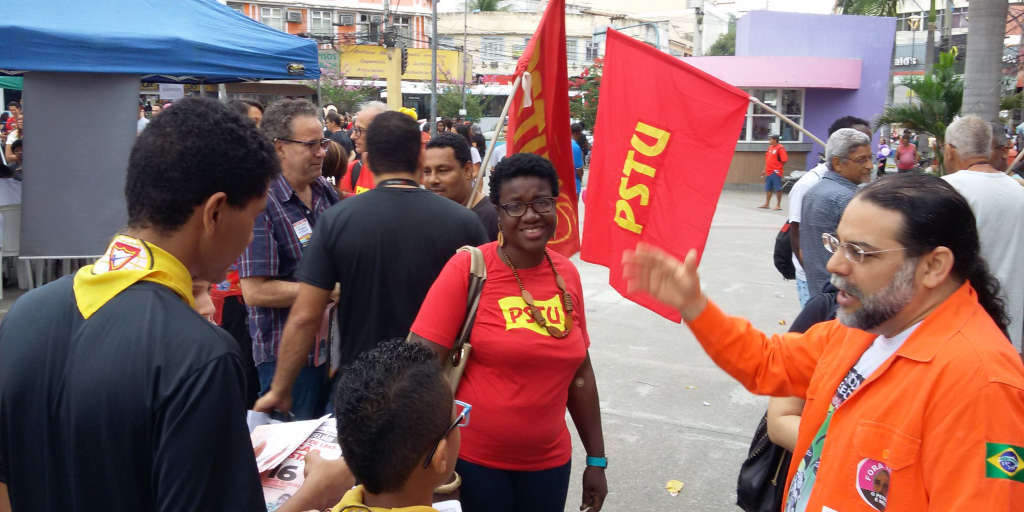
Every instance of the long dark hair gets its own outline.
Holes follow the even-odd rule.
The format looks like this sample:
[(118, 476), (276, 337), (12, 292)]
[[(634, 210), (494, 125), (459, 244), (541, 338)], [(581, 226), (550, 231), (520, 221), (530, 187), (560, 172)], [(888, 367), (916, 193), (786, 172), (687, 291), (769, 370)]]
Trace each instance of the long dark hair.
[(989, 272), (987, 264), (980, 253), (980, 246), (975, 218), (967, 200), (943, 179), (920, 173), (909, 173), (888, 176), (873, 182), (858, 193), (857, 197), (886, 209), (899, 212), (903, 218), (903, 227), (899, 242), (906, 248), (909, 257), (920, 256), (940, 246), (950, 249), (954, 256), (952, 274), (961, 280), (969, 280), (978, 295), (978, 301), (1005, 335), (1009, 321), (998, 280)]

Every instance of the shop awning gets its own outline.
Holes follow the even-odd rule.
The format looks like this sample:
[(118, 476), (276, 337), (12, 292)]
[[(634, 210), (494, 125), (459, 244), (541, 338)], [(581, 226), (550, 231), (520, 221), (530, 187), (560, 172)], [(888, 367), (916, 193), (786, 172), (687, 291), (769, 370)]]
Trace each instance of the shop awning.
[(830, 89), (860, 89), (862, 60), (850, 58), (800, 57), (781, 57), (716, 56), (714, 57), (687, 57), (684, 61), (732, 85), (739, 87), (817, 88)]

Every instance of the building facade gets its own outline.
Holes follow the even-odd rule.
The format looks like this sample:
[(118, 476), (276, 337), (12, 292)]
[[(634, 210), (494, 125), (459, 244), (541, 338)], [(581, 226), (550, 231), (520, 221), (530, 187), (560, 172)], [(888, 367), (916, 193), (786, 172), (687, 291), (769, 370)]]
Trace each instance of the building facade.
[(409, 48), (426, 48), (430, 46), (432, 7), (431, 0), (405, 0), (390, 2), (387, 10), (390, 20), (385, 20), (385, 0), (253, 0), (249, 1), (226, 1), (227, 5), (245, 16), (274, 28), (288, 33), (317, 39), (323, 47), (357, 44), (379, 44), (382, 24), (386, 22), (396, 27), (399, 41)]

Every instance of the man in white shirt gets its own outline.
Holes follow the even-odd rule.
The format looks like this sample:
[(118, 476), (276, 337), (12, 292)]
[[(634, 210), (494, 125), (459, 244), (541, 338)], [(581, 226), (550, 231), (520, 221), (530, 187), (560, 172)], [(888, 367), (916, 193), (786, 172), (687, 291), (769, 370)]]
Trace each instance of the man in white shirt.
[[(802, 256), (800, 252), (799, 235), (799, 228), (801, 220), (803, 198), (807, 192), (817, 184), (828, 170), (826, 163), (822, 162), (808, 171), (794, 185), (788, 195), (789, 206), (788, 211), (788, 219), (790, 223), (789, 236), (793, 253), (792, 260), (795, 268), (798, 296), (802, 308), (812, 296), (808, 287), (806, 275), (802, 266)], [(845, 116), (835, 121), (829, 128), (829, 136), (842, 128), (852, 128), (862, 132), (871, 137), (870, 123), (862, 119), (852, 116)], [(813, 292), (820, 293), (821, 289)]]
[(980, 242), (981, 255), (999, 282), (1009, 318), (1008, 335), (1016, 350), (1020, 353), (1024, 327), (1024, 276), (1018, 264), (1024, 256), (1024, 190), (1011, 178), (989, 163), (993, 147), (992, 125), (976, 116), (969, 115), (955, 121), (946, 129), (945, 161), (948, 168), (958, 171), (943, 177), (968, 201), (975, 216)]

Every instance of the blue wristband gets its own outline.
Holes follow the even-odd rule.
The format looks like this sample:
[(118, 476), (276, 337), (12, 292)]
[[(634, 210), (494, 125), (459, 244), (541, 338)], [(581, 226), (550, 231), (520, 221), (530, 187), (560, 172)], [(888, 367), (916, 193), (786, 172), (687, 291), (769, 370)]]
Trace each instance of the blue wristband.
[(597, 457), (587, 456), (586, 461), (586, 465), (589, 466), (603, 468), (607, 467), (607, 457)]

